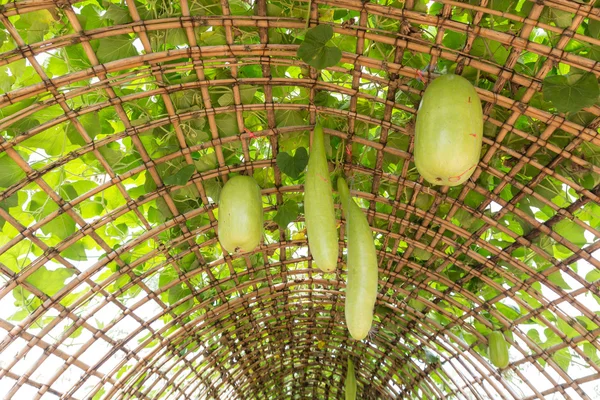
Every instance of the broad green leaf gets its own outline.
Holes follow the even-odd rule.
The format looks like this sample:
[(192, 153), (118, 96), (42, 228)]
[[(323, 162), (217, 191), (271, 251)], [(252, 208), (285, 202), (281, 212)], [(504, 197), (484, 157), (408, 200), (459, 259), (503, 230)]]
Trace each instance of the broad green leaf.
[(164, 179), (164, 183), (167, 185), (181, 186), (186, 184), (196, 170), (196, 167), (193, 165), (186, 165), (175, 173), (169, 176)]
[(103, 18), (110, 20), (116, 25), (119, 24), (125, 24), (133, 21), (129, 12), (125, 7), (113, 3), (109, 3), (108, 8), (103, 16)]
[(568, 372), (568, 369), (571, 362), (572, 357), (568, 347), (559, 350), (552, 354), (552, 359), (566, 372)]
[(26, 279), (26, 281), (34, 286), (47, 295), (52, 296), (62, 289), (65, 285), (65, 281), (75, 274), (75, 271), (65, 268), (60, 268), (53, 270), (48, 270), (45, 266), (41, 266)]
[(599, 39), (600, 37), (600, 20), (596, 20), (591, 18), (589, 20), (588, 27), (588, 31), (590, 35), (594, 38)]
[(540, 16), (540, 21), (548, 23), (554, 23), (558, 27), (562, 28), (566, 28), (570, 26), (572, 22), (573, 17), (571, 13), (566, 11), (556, 9), (546, 6)]
[(298, 216), (299, 211), (298, 207), (298, 203), (296, 201), (288, 200), (279, 208), (277, 213), (273, 219), (277, 223), (281, 229), (287, 228), (288, 224), (294, 221)]
[(105, 393), (105, 389), (103, 388), (102, 388), (93, 396), (92, 400), (100, 400)]
[(571, 288), (564, 279), (560, 270), (548, 275), (548, 280), (556, 285), (562, 289), (567, 290), (571, 290)]
[(514, 320), (518, 319), (521, 315), (519, 311), (516, 307), (512, 306), (508, 306), (504, 304), (500, 303), (496, 303), (495, 305), (498, 310), (499, 311), (507, 318), (514, 321)]
[(219, 135), (221, 137), (227, 137), (237, 135), (240, 133), (236, 115), (235, 113), (224, 113), (222, 114), (216, 114), (215, 118), (218, 129)]
[(466, 34), (461, 33), (450, 30), (446, 30), (444, 36), (442, 44), (446, 47), (453, 49), (462, 49), (466, 41)]
[(82, 26), (85, 30), (89, 30), (96, 29), (101, 27), (105, 25), (104, 17), (100, 15), (100, 9), (96, 6), (92, 4), (88, 4), (82, 8), (80, 12), (77, 17)]
[(596, 45), (595, 45), (591, 47), (590, 48), (588, 52), (588, 58), (589, 58), (596, 61), (600, 61), (600, 46)]
[(2, 66), (4, 67), (0, 67), (0, 92), (5, 93), (9, 92), (11, 90), (12, 86), (16, 80), (14, 76), (8, 74), (8, 70), (9, 70), (7, 66)]
[(198, 45), (203, 46), (216, 46), (223, 45), (227, 44), (226, 36), (222, 27), (217, 27), (210, 31), (204, 32), (197, 35)]
[(600, 359), (598, 356), (598, 352), (595, 346), (589, 343), (584, 343), (583, 345), (583, 349), (586, 356), (590, 359), (591, 363), (595, 364), (596, 366), (600, 367)]
[[(55, 217), (41, 228), (42, 232), (48, 235), (54, 235), (60, 239), (64, 239), (76, 232), (76, 224), (74, 220), (67, 214), (63, 213)], [(53, 201), (47, 204), (54, 204), (58, 209), (58, 207)]]
[(586, 107), (592, 106), (598, 99), (600, 92), (598, 82), (594, 74), (590, 73), (582, 74), (559, 75), (547, 77), (543, 83), (543, 95), (545, 100), (551, 102), (559, 112), (577, 112)]
[[(82, 115), (79, 120), (88, 135), (93, 140), (97, 135), (102, 133), (101, 124), (98, 112), (93, 112)], [(70, 142), (77, 145), (83, 146), (87, 143), (85, 141), (79, 132), (71, 122), (68, 122), (66, 129), (66, 134)]]
[(174, 46), (187, 45), (188, 41), (186, 33), (184, 29), (179, 28), (175, 29), (167, 29), (166, 34), (165, 41), (167, 45)]
[(213, 202), (218, 203), (222, 186), (220, 182), (217, 178), (212, 178), (202, 182), (206, 194)]
[(112, 61), (119, 60), (137, 55), (139, 54), (133, 44), (133, 39), (126, 35), (121, 35), (112, 37), (99, 39), (99, 44), (96, 53), (98, 60), (102, 63), (106, 63)]
[(55, 156), (63, 154), (69, 144), (67, 134), (61, 125), (59, 125), (43, 131), (28, 139), (23, 142), (23, 145), (32, 148), (39, 148), (44, 150), (48, 155)]
[(181, 284), (177, 284), (169, 289), (168, 294), (168, 303), (172, 305), (173, 304), (191, 294), (191, 292), (187, 287), (183, 288)]
[(416, 247), (415, 247), (412, 252), (412, 256), (420, 260), (426, 261), (430, 259), (432, 257), (432, 253), (426, 250)]
[(336, 47), (331, 46), (327, 46), (327, 44), (333, 36), (333, 28), (328, 25), (318, 25), (307, 32), (303, 43), (299, 46), (297, 54), (302, 60), (317, 69), (324, 69), (335, 65), (341, 60), (342, 54), (341, 50)]
[(197, 159), (194, 159), (194, 164), (198, 172), (204, 172), (216, 168), (218, 164), (217, 156), (215, 152), (202, 156)]
[(228, 92), (228, 93), (223, 94), (218, 100), (219, 105), (223, 107), (230, 105), (234, 103), (233, 93), (232, 92)]
[(501, 65), (505, 63), (509, 55), (510, 51), (505, 47), (500, 42), (480, 37), (478, 37), (473, 41), (473, 46), (471, 52), (472, 55), (485, 58), (489, 60), (495, 61), (496, 63)]
[(0, 155), (0, 187), (6, 188), (11, 186), (26, 177), (25, 173), (5, 152)]
[[(561, 332), (565, 334), (567, 338), (571, 339), (580, 335), (570, 324), (563, 320), (559, 318), (558, 320), (557, 318), (557, 326)], [(573, 319), (574, 323), (576, 323), (575, 319), (574, 321)]]
[(585, 280), (591, 283), (595, 282), (600, 279), (600, 270), (594, 269), (586, 273)]
[(62, 251), (60, 255), (71, 260), (80, 261), (87, 261), (87, 256), (85, 248), (83, 244), (79, 241), (72, 244), (63, 251)]
[(27, 12), (20, 16), (19, 20), (15, 23), (15, 27), (19, 30), (21, 34), (27, 38), (27, 43), (29, 44), (42, 41), (44, 40), (44, 35), (49, 32), (51, 24), (55, 22), (52, 16), (48, 10), (39, 10), (41, 11)]
[(307, 150), (303, 147), (301, 147), (296, 150), (294, 157), (285, 152), (281, 152), (277, 155), (277, 159), (276, 161), (278, 166), (282, 172), (294, 179), (298, 179), (301, 174), (305, 169), (308, 162), (308, 155)]
[(585, 229), (579, 225), (572, 221), (568, 219), (564, 219), (553, 226), (553, 230), (573, 244), (581, 248), (587, 243), (585, 236)]

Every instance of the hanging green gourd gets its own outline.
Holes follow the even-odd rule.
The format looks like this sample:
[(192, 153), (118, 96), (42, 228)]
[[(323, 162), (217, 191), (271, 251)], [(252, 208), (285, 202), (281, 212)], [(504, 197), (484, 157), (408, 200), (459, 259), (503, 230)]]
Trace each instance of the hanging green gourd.
[(350, 357), (348, 357), (348, 365), (346, 378), (345, 383), (345, 400), (355, 400), (356, 398), (357, 387), (357, 383), (355, 375), (354, 365)]
[(233, 253), (240, 251), (247, 252), (251, 251), (258, 246), (263, 234), (263, 209), (260, 188), (254, 178), (249, 176), (234, 176), (225, 184), (220, 194), (218, 216), (219, 221), (218, 228), (218, 234), (219, 240), (224, 250)]
[(488, 347), (489, 357), (492, 364), (499, 368), (504, 368), (508, 365), (509, 361), (508, 344), (505, 339), (503, 334), (498, 331), (494, 331), (489, 335), (488, 342)]
[(377, 294), (378, 270), (377, 256), (371, 229), (368, 223), (366, 216), (361, 209), (350, 196), (349, 190), (346, 181), (342, 178), (338, 178), (337, 185), (343, 211), (346, 218), (347, 244), (347, 279), (345, 309), (345, 319), (351, 336), (358, 341), (364, 339), (370, 331), (373, 319), (373, 312)]
[(324, 144), (323, 129), (318, 123), (315, 127), (306, 176), (304, 201), (305, 217), (309, 247), (313, 258), (319, 268), (325, 272), (330, 272), (336, 269), (338, 256), (338, 237), (333, 200), (333, 194)]
[(430, 183), (437, 185), (455, 186), (464, 183), (474, 172), (479, 161), (482, 144), (483, 130), (483, 118), (481, 102), (472, 84), (467, 80), (459, 75), (447, 74), (439, 77), (432, 81), (426, 89), (422, 98), (417, 115), (415, 130), (414, 155), (416, 168), (423, 178)]

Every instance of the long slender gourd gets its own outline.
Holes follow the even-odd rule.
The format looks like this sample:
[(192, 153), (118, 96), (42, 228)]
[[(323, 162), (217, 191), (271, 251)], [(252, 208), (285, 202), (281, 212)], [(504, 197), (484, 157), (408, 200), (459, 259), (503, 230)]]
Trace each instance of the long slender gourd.
[(432, 81), (426, 89), (420, 104), (416, 120), (414, 157), (417, 170), (426, 181), (436, 185), (456, 186), (466, 181), (473, 173), (479, 161), (482, 146), (483, 126), (483, 118), (481, 102), (474, 88), (469, 81), (459, 75), (447, 74), (439, 77)]
[(378, 267), (376, 251), (371, 230), (365, 214), (350, 196), (349, 190), (346, 181), (342, 178), (338, 178), (337, 185), (344, 214), (346, 218), (346, 227), (348, 240), (347, 265), (348, 270), (345, 305), (345, 318), (351, 337), (360, 341), (366, 337), (372, 326), (374, 307), (377, 295)]
[(315, 127), (306, 176), (304, 201), (306, 226), (307, 230), (309, 247), (313, 258), (317, 266), (324, 272), (330, 272), (336, 269), (338, 257), (338, 236), (334, 209), (333, 196), (329, 170), (326, 157), (322, 127), (318, 123)]
[(220, 194), (218, 216), (218, 235), (220, 243), (225, 250), (231, 253), (240, 251), (247, 252), (251, 251), (257, 247), (263, 235), (263, 209), (260, 188), (254, 178), (249, 176), (235, 176), (225, 184)]
[(355, 371), (353, 363), (350, 357), (348, 357), (348, 365), (346, 378), (345, 383), (345, 400), (356, 400), (357, 384), (355, 375)]

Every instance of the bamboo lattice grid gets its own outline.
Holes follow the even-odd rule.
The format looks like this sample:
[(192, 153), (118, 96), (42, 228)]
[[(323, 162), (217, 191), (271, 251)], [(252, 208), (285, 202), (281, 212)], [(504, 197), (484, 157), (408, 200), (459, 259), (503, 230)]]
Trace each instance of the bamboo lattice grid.
[[(362, 399), (593, 399), (600, 395), (600, 289), (600, 252), (600, 109), (597, 103), (574, 114), (557, 113), (541, 94), (545, 77), (577, 70), (599, 76), (600, 39), (588, 33), (600, 20), (600, 7), (566, 0), (476, 1), (242, 0), (119, 1), (24, 0), (0, 5), (0, 360), (0, 397), (19, 399), (217, 399), (342, 398), (347, 356), (354, 357)], [(311, 129), (319, 119), (330, 139), (332, 171), (337, 157), (373, 228), (379, 259), (379, 289), (374, 327), (367, 341), (351, 341), (344, 323), (345, 260), (334, 274), (324, 274), (312, 266), (301, 212), (285, 230), (271, 220), (286, 201), (301, 203), (304, 182), (283, 175), (276, 163), (277, 153), (308, 145)], [(462, 74), (474, 83), (484, 106), (485, 132), (482, 158), (471, 180), (456, 188), (430, 186), (415, 172), (412, 155), (414, 113), (427, 82), (446, 71)], [(262, 187), (266, 218), (265, 242), (252, 253), (224, 257), (216, 238), (218, 191), (230, 173), (252, 173)], [(295, 56), (308, 22), (310, 26), (330, 24), (344, 56), (337, 66), (317, 72)], [(487, 360), (487, 333), (493, 329), (510, 332), (511, 364), (500, 371)], [(194, 173), (184, 185), (164, 183), (185, 165), (195, 165)], [(344, 247), (344, 225), (340, 209), (340, 255)]]

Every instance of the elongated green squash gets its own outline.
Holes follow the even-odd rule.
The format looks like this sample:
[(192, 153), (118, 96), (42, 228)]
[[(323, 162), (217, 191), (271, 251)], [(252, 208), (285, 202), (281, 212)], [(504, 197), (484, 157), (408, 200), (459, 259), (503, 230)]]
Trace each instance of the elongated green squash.
[(346, 227), (348, 240), (347, 265), (348, 270), (345, 305), (345, 319), (351, 336), (358, 341), (364, 339), (370, 331), (373, 319), (373, 313), (377, 295), (378, 265), (375, 247), (371, 230), (365, 214), (350, 196), (348, 187), (344, 178), (339, 178), (337, 184), (344, 214), (346, 218)]
[(304, 205), (309, 247), (314, 260), (319, 268), (325, 272), (330, 272), (336, 269), (338, 256), (338, 238), (329, 170), (326, 157), (323, 135), (323, 130), (320, 125), (316, 125), (314, 131), (313, 142), (311, 146), (305, 185)]
[(489, 357), (491, 361), (496, 367), (500, 368), (504, 368), (508, 365), (509, 361), (508, 345), (502, 333), (498, 331), (493, 331), (488, 338), (488, 346)]
[(240, 251), (247, 252), (251, 251), (259, 244), (263, 234), (263, 209), (260, 188), (254, 178), (249, 176), (235, 176), (225, 184), (220, 194), (218, 216), (219, 221), (218, 228), (218, 235), (220, 243), (225, 250), (231, 253)]
[(345, 382), (345, 400), (356, 400), (357, 384), (354, 367), (353, 363), (350, 357), (348, 357), (348, 363), (347, 374)]
[(439, 77), (431, 82), (426, 89), (421, 101), (417, 115), (415, 130), (414, 157), (417, 170), (426, 181), (436, 185), (456, 186), (466, 181), (473, 173), (479, 161), (482, 144), (483, 128), (483, 118), (481, 102), (474, 88), (469, 81), (458, 75), (448, 74)]

